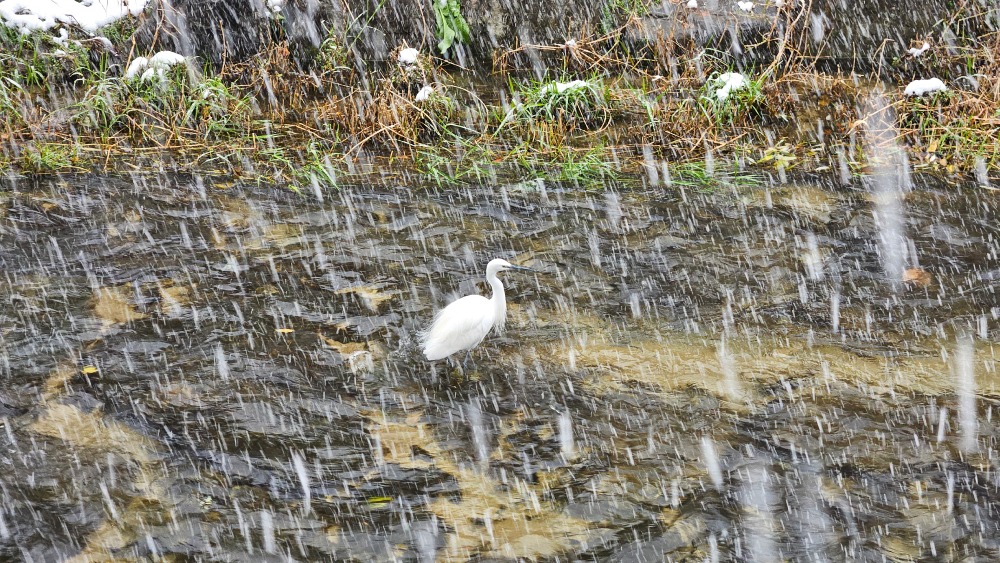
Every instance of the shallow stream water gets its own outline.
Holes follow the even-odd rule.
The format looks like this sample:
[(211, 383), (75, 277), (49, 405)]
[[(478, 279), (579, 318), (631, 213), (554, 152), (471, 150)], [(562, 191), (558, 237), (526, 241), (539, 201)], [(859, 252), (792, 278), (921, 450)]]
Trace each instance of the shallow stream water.
[[(41, 561), (152, 557), (236, 560), (466, 561), (475, 560), (994, 560), (1000, 557), (996, 428), (1000, 202), (990, 191), (917, 176), (896, 207), (899, 243), (888, 244), (870, 184), (860, 177), (845, 186), (821, 177), (738, 185), (646, 187), (639, 180), (594, 191), (539, 181), (441, 189), (408, 185), (404, 178), (311, 195), (170, 174), (119, 178), (85, 176), (5, 184), (0, 191), (0, 559)], [(415, 336), (436, 310), (458, 295), (487, 291), (482, 269), (493, 256), (534, 267), (539, 274), (505, 273), (510, 313), (506, 333), (486, 338), (465, 378), (444, 361), (432, 366), (420, 357)], [(887, 280), (885, 252), (898, 247), (905, 280)]]

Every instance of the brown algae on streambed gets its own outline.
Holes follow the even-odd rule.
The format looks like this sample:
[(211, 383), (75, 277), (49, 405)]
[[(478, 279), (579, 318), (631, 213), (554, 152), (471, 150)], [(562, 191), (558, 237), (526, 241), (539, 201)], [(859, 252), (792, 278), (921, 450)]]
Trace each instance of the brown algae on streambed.
[[(931, 283), (894, 286), (885, 279), (871, 197), (860, 191), (798, 178), (786, 185), (727, 186), (716, 190), (592, 192), (542, 184), (482, 188), (469, 198), (386, 186), (351, 187), (333, 201), (309, 201), (278, 191), (229, 186), (222, 191), (203, 178), (145, 183), (147, 192), (131, 196), (124, 179), (74, 177), (87, 190), (67, 191), (62, 184), (23, 184), (9, 188), (0, 254), (11, 282), (2, 285), (5, 363), (12, 382), (0, 395), (12, 466), (3, 483), (20, 494), (5, 504), (6, 545), (42, 556), (82, 557), (294, 553), (302, 559), (471, 558), (638, 557), (733, 556), (751, 536), (771, 539), (753, 548), (798, 556), (819, 549), (832, 559), (847, 550), (858, 558), (956, 548), (992, 555), (992, 544), (954, 527), (927, 525), (961, 518), (993, 527), (992, 490), (974, 487), (992, 472), (996, 383), (993, 252), (996, 202), (974, 188), (958, 189), (918, 176), (904, 203), (910, 241)], [(512, 313), (506, 334), (489, 338), (475, 353), (478, 378), (455, 383), (421, 360), (411, 336), (451, 294), (480, 292), (480, 255), (499, 246), (543, 269), (536, 276), (507, 280)], [(977, 448), (966, 448), (962, 382), (972, 357)], [(951, 336), (971, 327), (980, 337), (966, 350)], [(890, 542), (881, 531), (888, 522), (900, 529)], [(51, 521), (19, 517), (30, 512), (53, 514)], [(771, 510), (769, 499), (778, 499), (792, 511)]]

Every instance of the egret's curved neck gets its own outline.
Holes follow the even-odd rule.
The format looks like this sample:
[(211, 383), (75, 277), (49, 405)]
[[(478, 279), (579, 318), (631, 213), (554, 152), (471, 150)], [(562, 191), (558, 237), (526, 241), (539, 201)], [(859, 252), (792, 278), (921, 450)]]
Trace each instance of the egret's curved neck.
[(493, 290), (493, 294), (490, 301), (494, 308), (495, 316), (494, 325), (498, 333), (503, 331), (506, 319), (506, 302), (504, 286), (496, 274), (491, 272), (487, 276), (487, 280)]

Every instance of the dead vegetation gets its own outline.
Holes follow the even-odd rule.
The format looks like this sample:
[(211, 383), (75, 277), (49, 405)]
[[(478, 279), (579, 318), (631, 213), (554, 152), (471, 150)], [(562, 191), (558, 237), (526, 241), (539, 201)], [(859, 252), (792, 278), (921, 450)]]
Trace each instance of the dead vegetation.
[[(119, 168), (122, 154), (145, 156), (126, 160), (137, 166), (163, 152), (173, 164), (224, 169), (237, 176), (291, 182), (336, 181), (359, 153), (403, 159), (438, 184), (542, 170), (557, 178), (570, 181), (603, 180), (624, 170), (639, 170), (650, 157), (676, 162), (731, 155), (743, 162), (763, 161), (770, 166), (776, 145), (789, 155), (779, 165), (823, 169), (835, 155), (853, 154), (868, 95), (880, 86), (895, 115), (898, 142), (908, 147), (919, 166), (953, 172), (1000, 166), (1000, 33), (982, 32), (985, 15), (965, 6), (951, 26), (968, 32), (959, 49), (935, 54), (926, 67), (941, 70), (962, 66), (970, 71), (964, 77), (951, 77), (949, 92), (908, 99), (897, 89), (878, 85), (878, 76), (836, 76), (817, 71), (816, 59), (802, 55), (810, 3), (797, 2), (780, 9), (752, 47), (774, 53), (767, 65), (747, 69), (725, 52), (695, 45), (680, 32), (682, 21), (654, 35), (631, 15), (609, 31), (555, 45), (522, 45), (494, 56), (495, 76), (475, 78), (476, 86), (461, 86), (462, 72), (423, 53), (414, 63), (390, 62), (364, 75), (351, 65), (343, 38), (332, 36), (317, 50), (314, 68), (304, 70), (291, 65), (287, 43), (279, 40), (251, 61), (224, 65), (215, 72), (198, 68), (194, 61), (172, 70), (162, 82), (127, 80), (120, 75), (126, 62), (108, 51), (98, 66), (77, 72), (72, 82), (47, 78), (65, 75), (55, 71), (26, 70), (21, 62), (5, 58), (5, 64), (20, 71), (0, 79), (0, 166), (28, 173)], [(530, 54), (544, 59), (551, 70), (544, 80), (524, 78), (521, 62)], [(44, 40), (18, 40), (23, 59), (44, 60)], [(746, 83), (723, 94), (725, 83), (738, 69)], [(38, 104), (42, 92), (54, 102)]]

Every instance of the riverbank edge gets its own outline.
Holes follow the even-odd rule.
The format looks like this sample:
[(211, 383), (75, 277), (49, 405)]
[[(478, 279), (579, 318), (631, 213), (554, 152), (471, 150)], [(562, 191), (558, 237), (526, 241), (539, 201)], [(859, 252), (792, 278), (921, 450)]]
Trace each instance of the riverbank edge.
[[(106, 41), (53, 42), (51, 33), (22, 34), (5, 27), (0, 37), (5, 52), (0, 90), (0, 172), (29, 175), (75, 172), (126, 173), (148, 169), (200, 170), (251, 182), (284, 184), (296, 189), (330, 186), (384, 164), (417, 175), (419, 182), (446, 186), (508, 178), (536, 177), (588, 186), (643, 172), (651, 182), (709, 184), (720, 171), (729, 178), (750, 174), (836, 171), (844, 177), (865, 172), (877, 155), (864, 139), (877, 137), (905, 150), (912, 170), (972, 177), (989, 186), (1000, 165), (1000, 33), (977, 21), (987, 14), (956, 13), (961, 29), (988, 31), (955, 37), (919, 55), (894, 59), (889, 73), (901, 77), (898, 85), (851, 73), (831, 74), (818, 70), (816, 58), (803, 56), (797, 48), (809, 33), (805, 6), (791, 6), (774, 14), (776, 25), (762, 39), (773, 54), (766, 63), (746, 64), (723, 52), (663, 36), (636, 42), (636, 13), (620, 14), (621, 25), (605, 33), (556, 45), (524, 45), (495, 52), (492, 75), (467, 71), (435, 52), (405, 53), (401, 45), (384, 64), (366, 66), (363, 73), (350, 60), (349, 38), (330, 32), (305, 68), (292, 62), (288, 42), (274, 25), (271, 45), (248, 60), (211, 69), (190, 57), (152, 79), (124, 76), (135, 55), (135, 34), (141, 20), (126, 19), (101, 32)], [(916, 96), (905, 94), (907, 76), (940, 76), (947, 90)], [(528, 72), (516, 63), (528, 50), (544, 54), (548, 65), (543, 73)], [(734, 75), (743, 83), (730, 89)]]

